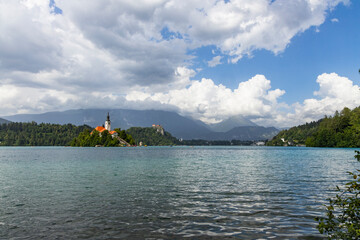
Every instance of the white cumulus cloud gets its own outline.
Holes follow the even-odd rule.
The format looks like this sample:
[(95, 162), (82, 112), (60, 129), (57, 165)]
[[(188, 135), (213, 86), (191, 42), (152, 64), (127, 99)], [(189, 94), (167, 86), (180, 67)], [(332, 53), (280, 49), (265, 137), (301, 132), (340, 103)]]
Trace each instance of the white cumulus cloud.
[(147, 94), (136, 92), (129, 93), (125, 98), (129, 101), (148, 101), (157, 102), (161, 104), (176, 107), (182, 113), (207, 122), (214, 122), (222, 120), (232, 116), (241, 115), (254, 118), (263, 117), (269, 117), (278, 107), (277, 99), (286, 92), (279, 89), (271, 90), (270, 81), (266, 79), (264, 75), (257, 75), (247, 81), (239, 83), (238, 89), (232, 90), (222, 85), (217, 85), (210, 79), (203, 79), (200, 81), (192, 81), (188, 87), (182, 89), (172, 90), (166, 93)]
[(199, 81), (191, 81), (190, 85), (182, 89), (172, 90), (166, 93), (152, 93), (138, 92), (134, 91), (127, 94), (125, 98), (129, 103), (138, 104), (142, 102), (149, 102), (154, 106), (161, 105), (159, 106), (175, 109), (181, 113), (209, 123), (217, 122), (233, 116), (241, 115), (248, 118), (260, 125), (267, 126), (287, 127), (302, 124), (320, 119), (326, 115), (333, 115), (337, 110), (339, 111), (346, 107), (351, 109), (360, 105), (360, 87), (347, 78), (334, 73), (325, 73), (318, 76), (316, 81), (319, 85), (319, 90), (314, 92), (314, 98), (305, 99), (302, 103), (296, 103), (289, 105), (281, 101), (280, 97), (285, 94), (285, 90), (275, 89), (271, 89), (271, 82), (262, 75), (257, 75), (247, 81), (239, 83), (238, 87), (232, 90), (221, 84), (217, 85), (210, 79), (203, 79)]
[(298, 120), (302, 122), (306, 121), (310, 121), (317, 120), (321, 118), (325, 115), (333, 115), (336, 110), (342, 110), (345, 106), (351, 109), (360, 105), (360, 90), (359, 86), (354, 84), (352, 81), (345, 77), (342, 77), (335, 73), (329, 73), (331, 74), (323, 73), (325, 74), (319, 75), (316, 81), (319, 85), (319, 90), (314, 93), (315, 97), (319, 97), (304, 100), (302, 104), (297, 103), (294, 107), (295, 113), (288, 114), (288, 117), (294, 121)]

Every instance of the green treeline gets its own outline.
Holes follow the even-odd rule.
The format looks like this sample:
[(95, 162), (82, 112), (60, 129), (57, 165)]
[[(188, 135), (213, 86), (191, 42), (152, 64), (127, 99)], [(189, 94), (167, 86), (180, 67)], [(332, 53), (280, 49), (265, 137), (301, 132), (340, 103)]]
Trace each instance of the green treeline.
[(360, 147), (360, 106), (351, 111), (349, 108), (345, 108), (339, 113), (337, 111), (333, 117), (325, 117), (321, 123), (318, 130), (310, 137), (306, 141), (306, 145), (310, 147)]
[(266, 144), (272, 146), (276, 146), (291, 145), (304, 144), (309, 147), (360, 147), (360, 106), (352, 110), (345, 108), (340, 112), (336, 111), (333, 117), (327, 117), (327, 116), (319, 121), (291, 128), (291, 129), (282, 131), (270, 141)]
[(268, 147), (269, 146), (275, 146), (296, 145), (305, 145), (305, 143), (308, 137), (312, 136), (318, 129), (322, 119), (320, 120), (315, 122), (307, 123), (303, 125), (296, 126), (289, 129), (280, 131), (277, 135), (273, 137), (273, 139), (267, 142)]
[(9, 123), (0, 125), (0, 146), (64, 146), (69, 145), (69, 142), (81, 132), (83, 132), (86, 128), (87, 130), (91, 129), (90, 127), (85, 125), (81, 126), (77, 126), (70, 124), (63, 125), (55, 124), (46, 124), (44, 123), (38, 124), (35, 122), (28, 123), (14, 122)]
[(127, 130), (126, 129), (126, 133), (131, 135), (134, 139), (136, 141), (137, 146), (141, 141), (143, 145), (154, 146), (161, 146), (178, 145), (179, 141), (169, 133), (165, 131), (164, 130), (164, 135), (163, 135), (155, 129), (151, 127), (141, 128), (143, 127), (132, 127)]
[(131, 145), (135, 145), (135, 142), (130, 134), (128, 134), (123, 130), (117, 128), (113, 130), (118, 133), (118, 137), (112, 137), (108, 131), (106, 130), (104, 131), (100, 134), (98, 131), (94, 130), (91, 133), (89, 129), (86, 129), (70, 142), (70, 146), (79, 147), (90, 147), (101, 146), (108, 147), (123, 146), (124, 144), (120, 142), (119, 138), (123, 139), (125, 141)]

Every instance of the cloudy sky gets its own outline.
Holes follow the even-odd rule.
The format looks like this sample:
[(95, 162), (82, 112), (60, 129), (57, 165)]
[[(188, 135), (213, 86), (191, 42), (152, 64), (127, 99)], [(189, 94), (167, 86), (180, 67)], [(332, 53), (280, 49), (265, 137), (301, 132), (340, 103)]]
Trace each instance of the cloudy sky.
[(72, 0), (0, 0), (0, 116), (22, 113), (36, 113), (84, 108), (100, 108), (161, 109), (174, 111), (209, 123), (217, 122), (232, 116), (242, 115), (261, 125), (267, 126), (286, 127), (321, 118), (345, 107), (353, 108), (360, 105), (360, 76), (358, 72), (360, 67), (360, 0), (173, 0)]

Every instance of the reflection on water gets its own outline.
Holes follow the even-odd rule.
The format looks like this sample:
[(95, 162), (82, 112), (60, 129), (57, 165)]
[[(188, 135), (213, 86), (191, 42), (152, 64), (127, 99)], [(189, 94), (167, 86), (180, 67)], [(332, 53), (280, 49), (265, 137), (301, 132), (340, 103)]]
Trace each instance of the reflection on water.
[(200, 239), (233, 239), (275, 238), (302, 239), (319, 238), (314, 217), (322, 214), (324, 204), (336, 185), (346, 181), (346, 171), (354, 169), (356, 164), (353, 149), (316, 149), (294, 148), (240, 147), (172, 147), (149, 147), (147, 148), (0, 148), (0, 238), (59, 239), (89, 238), (94, 239), (141, 239), (145, 238), (164, 239), (173, 239), (185, 237)]

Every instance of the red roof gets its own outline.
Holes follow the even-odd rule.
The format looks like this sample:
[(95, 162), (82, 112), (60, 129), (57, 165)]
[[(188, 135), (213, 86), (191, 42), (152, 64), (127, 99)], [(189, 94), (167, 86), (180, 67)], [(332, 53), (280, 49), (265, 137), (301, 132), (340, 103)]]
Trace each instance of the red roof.
[[(97, 126), (94, 130), (95, 130), (101, 133), (107, 129), (101, 126)], [(118, 132), (114, 131), (110, 131), (109, 133), (112, 135)], [(92, 130), (91, 135), (93, 132)]]
[(105, 128), (101, 126), (98, 126), (94, 129), (97, 131), (101, 133), (102, 132), (106, 130)]

